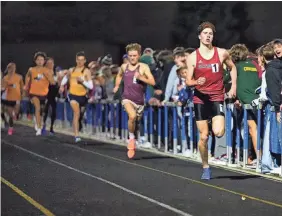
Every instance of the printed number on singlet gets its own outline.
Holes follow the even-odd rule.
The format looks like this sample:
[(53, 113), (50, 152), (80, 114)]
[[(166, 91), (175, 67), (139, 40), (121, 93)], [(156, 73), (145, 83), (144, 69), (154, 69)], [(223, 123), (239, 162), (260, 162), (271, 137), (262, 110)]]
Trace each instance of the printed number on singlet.
[(218, 63), (214, 63), (216, 64), (211, 64), (212, 68), (212, 72), (215, 73), (219, 72), (219, 67)]
[(220, 112), (224, 113), (223, 112), (223, 105), (221, 104), (219, 104), (219, 108)]

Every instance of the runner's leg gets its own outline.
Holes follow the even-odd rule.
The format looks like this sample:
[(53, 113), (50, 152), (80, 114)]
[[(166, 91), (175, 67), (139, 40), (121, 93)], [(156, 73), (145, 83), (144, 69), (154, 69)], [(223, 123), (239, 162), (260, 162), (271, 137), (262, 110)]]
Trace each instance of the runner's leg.
[(79, 132), (79, 126), (80, 110), (80, 106), (78, 102), (74, 100), (71, 100), (70, 103), (71, 106), (73, 111), (73, 129), (76, 143), (78, 141), (80, 141), (79, 136), (78, 138)]
[(135, 129), (135, 125), (137, 116), (136, 109), (135, 109), (133, 104), (129, 102), (126, 102), (124, 105), (125, 111), (127, 112), (128, 116), (128, 122), (129, 138), (128, 149), (128, 153), (127, 153), (129, 158), (133, 158), (135, 154), (135, 134), (134, 136)]

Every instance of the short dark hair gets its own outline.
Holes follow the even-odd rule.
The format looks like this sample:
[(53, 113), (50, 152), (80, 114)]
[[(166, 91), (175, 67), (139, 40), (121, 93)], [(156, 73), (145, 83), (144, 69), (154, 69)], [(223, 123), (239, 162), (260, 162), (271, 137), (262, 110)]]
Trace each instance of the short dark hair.
[(213, 24), (210, 22), (207, 21), (202, 23), (198, 26), (197, 32), (198, 30), (198, 35), (200, 35), (203, 30), (207, 28), (211, 28), (214, 34), (216, 32), (216, 28), (215, 28), (214, 24)]
[(36, 52), (34, 55), (34, 61), (39, 57), (43, 57), (45, 61), (47, 57), (47, 56), (45, 52), (44, 52), (38, 51), (40, 52)]
[(77, 51), (76, 57), (82, 56), (86, 58), (85, 52), (83, 51), (79, 51), (78, 53)]
[(189, 53), (190, 54), (195, 51), (195, 48), (187, 48), (183, 51), (186, 53)]

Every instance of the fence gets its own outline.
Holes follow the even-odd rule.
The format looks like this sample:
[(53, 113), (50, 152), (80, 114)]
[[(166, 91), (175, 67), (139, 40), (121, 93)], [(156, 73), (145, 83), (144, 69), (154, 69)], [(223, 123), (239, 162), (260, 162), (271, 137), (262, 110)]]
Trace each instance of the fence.
[[(199, 137), (194, 117), (193, 104), (189, 103), (185, 112), (182, 111), (179, 116), (179, 107), (174, 103), (167, 102), (163, 107), (149, 106), (145, 107), (143, 118), (140, 124), (140, 129), (138, 132), (138, 137), (142, 136), (154, 146), (157, 150), (167, 152), (172, 148), (172, 154), (183, 154), (187, 149), (192, 153), (189, 157), (199, 158), (198, 148), (197, 144)], [(125, 143), (128, 138), (128, 124), (127, 126), (128, 117), (125, 111), (122, 107), (119, 101), (114, 101), (102, 100), (87, 104), (84, 120), (84, 128), (82, 133), (96, 137), (101, 137), (114, 140)], [(246, 168), (248, 157), (249, 142), (248, 115), (248, 111), (254, 108), (250, 105), (243, 105), (243, 121), (235, 121), (238, 117), (238, 111), (232, 103), (227, 103), (225, 115), (226, 117), (226, 149), (227, 161), (226, 165)], [(266, 126), (268, 122), (270, 124), (269, 141), (265, 145), (265, 151), (271, 151), (281, 155), (281, 147), (278, 141), (276, 115), (272, 106), (268, 105), (263, 107), (261, 104), (257, 108), (257, 159), (256, 172), (261, 172), (262, 140), (269, 139), (265, 137)], [(72, 111), (69, 103), (62, 99), (57, 99), (57, 113), (56, 128), (69, 130), (72, 126)], [(22, 102), (21, 106), (23, 113), (23, 120), (26, 120), (28, 112), (32, 115), (33, 111), (29, 109), (29, 101), (26, 97)], [(281, 164), (280, 158), (278, 158), (278, 165)], [(210, 135), (209, 144), (212, 138)], [(241, 146), (241, 136), (243, 141)], [(269, 152), (262, 152), (265, 154)], [(269, 145), (267, 149), (266, 145)]]

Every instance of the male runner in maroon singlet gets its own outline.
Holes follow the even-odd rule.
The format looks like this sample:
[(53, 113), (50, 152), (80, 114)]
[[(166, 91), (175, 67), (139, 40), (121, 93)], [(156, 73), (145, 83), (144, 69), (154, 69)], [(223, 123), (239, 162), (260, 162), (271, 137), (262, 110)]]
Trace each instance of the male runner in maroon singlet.
[(154, 78), (149, 68), (146, 64), (138, 62), (140, 57), (141, 51), (141, 46), (137, 43), (126, 45), (126, 50), (128, 57), (129, 63), (122, 65), (118, 74), (117, 74), (115, 87), (112, 92), (116, 93), (117, 92), (122, 79), (123, 79), (124, 83), (124, 91), (122, 97), (122, 103), (128, 115), (129, 142), (127, 146), (128, 150), (127, 154), (129, 158), (133, 158), (135, 154), (135, 136), (134, 136), (136, 120), (140, 120), (141, 119), (144, 108), (146, 85), (150, 85), (154, 86), (155, 82)]
[(231, 69), (232, 86), (228, 94), (228, 98), (234, 98), (236, 95), (236, 87), (237, 73), (236, 68), (227, 51), (224, 49), (213, 47), (212, 43), (215, 31), (215, 26), (209, 22), (203, 22), (198, 28), (198, 34), (200, 42), (200, 47), (189, 56), (187, 60), (188, 71), (187, 75), (186, 84), (189, 86), (195, 86), (195, 90), (193, 100), (194, 104), (195, 116), (198, 130), (200, 134), (200, 138), (198, 143), (203, 165), (203, 173), (201, 179), (208, 180), (211, 178), (211, 171), (208, 164), (208, 150), (207, 146), (209, 130), (208, 127), (208, 120), (212, 118), (212, 129), (215, 136), (220, 137), (224, 135), (225, 131), (225, 122), (223, 110), (224, 92), (225, 92), (223, 82), (223, 62)]

